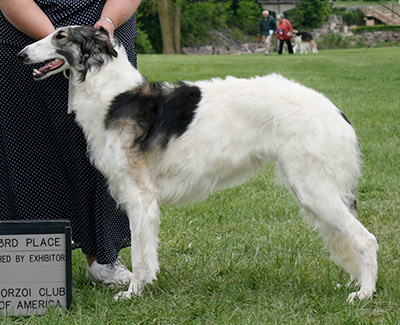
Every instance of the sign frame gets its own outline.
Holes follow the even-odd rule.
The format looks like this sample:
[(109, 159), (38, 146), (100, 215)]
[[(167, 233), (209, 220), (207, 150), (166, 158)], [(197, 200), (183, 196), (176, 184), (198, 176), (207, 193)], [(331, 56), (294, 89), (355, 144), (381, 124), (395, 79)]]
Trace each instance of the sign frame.
[[(72, 303), (72, 234), (71, 221), (64, 219), (57, 219), (53, 220), (16, 220), (0, 221), (0, 236), (25, 235), (65, 235), (65, 275), (66, 273), (65, 285), (66, 301), (65, 310), (70, 310)], [(18, 314), (6, 310), (5, 313), (0, 310), (0, 315), (13, 315), (17, 316), (30, 315), (41, 315), (42, 313), (26, 314), (22, 313)], [(47, 307), (43, 312), (44, 314)]]

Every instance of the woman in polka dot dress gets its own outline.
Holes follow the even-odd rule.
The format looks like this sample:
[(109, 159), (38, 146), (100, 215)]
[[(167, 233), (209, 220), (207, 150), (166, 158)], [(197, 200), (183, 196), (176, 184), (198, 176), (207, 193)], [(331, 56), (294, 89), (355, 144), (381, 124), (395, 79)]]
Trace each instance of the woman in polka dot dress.
[(129, 222), (124, 212), (118, 209), (115, 201), (110, 197), (105, 179), (89, 162), (86, 152), (86, 144), (82, 131), (75, 123), (74, 116), (67, 114), (68, 102), (68, 82), (61, 74), (40, 82), (32, 81), (32, 66), (24, 66), (17, 58), (17, 53), (27, 45), (50, 34), (55, 28), (71, 25), (91, 25), (97, 28), (103, 27), (119, 41), (125, 46), (131, 63), (136, 67), (136, 55), (134, 47), (134, 40), (137, 34), (135, 12), (141, 0), (0, 0), (0, 152), (0, 220), (69, 219), (72, 224), (73, 239), (87, 256), (88, 264), (86, 275), (92, 282), (114, 285), (128, 283), (131, 273), (118, 261), (118, 251), (130, 244)]

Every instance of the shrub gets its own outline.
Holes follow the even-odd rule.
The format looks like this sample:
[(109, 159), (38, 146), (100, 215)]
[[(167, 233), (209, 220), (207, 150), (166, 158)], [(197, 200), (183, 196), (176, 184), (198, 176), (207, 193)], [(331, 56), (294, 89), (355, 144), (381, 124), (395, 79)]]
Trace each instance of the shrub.
[(328, 0), (304, 0), (297, 4), (296, 9), (291, 10), (284, 14), (291, 21), (292, 25), (302, 29), (302, 30), (306, 30), (312, 28), (316, 28), (321, 27), (326, 20), (329, 16), (331, 12), (331, 7)]
[(378, 25), (374, 26), (358, 26), (354, 28), (351, 29), (353, 33), (358, 34), (364, 33), (367, 32), (388, 31), (395, 31), (399, 32), (400, 30), (400, 26), (388, 25)]
[(147, 34), (143, 28), (141, 23), (139, 21), (138, 24), (138, 35), (135, 41), (135, 48), (137, 53), (144, 54), (153, 54), (156, 52), (155, 51)]
[(337, 15), (338, 15), (342, 16), (343, 20), (348, 26), (355, 25), (359, 26), (364, 25), (365, 25), (364, 17), (364, 13), (360, 10), (353, 10), (349, 11), (348, 12), (346, 8), (333, 8), (332, 14)]
[(257, 32), (258, 22), (262, 17), (261, 12), (262, 14), (262, 8), (259, 4), (252, 0), (243, 0), (236, 3), (232, 1), (232, 8), (234, 12), (234, 15), (230, 17), (228, 23), (230, 27), (235, 27), (239, 28), (246, 34), (250, 34), (255, 35)]
[(349, 38), (345, 38), (341, 35), (337, 33), (332, 33), (330, 34), (326, 34), (321, 36), (320, 40), (318, 42), (318, 48), (321, 49), (333, 49), (344, 48), (348, 48), (351, 46)]
[(217, 29), (223, 29), (228, 27), (227, 22), (232, 13), (229, 7), (231, 3), (225, 2), (218, 2), (214, 0), (204, 2), (200, 1), (191, 3), (187, 2), (182, 2), (182, 12), (181, 23), (182, 37), (181, 42), (182, 46), (196, 46), (202, 43), (205, 38), (207, 38), (208, 32)]

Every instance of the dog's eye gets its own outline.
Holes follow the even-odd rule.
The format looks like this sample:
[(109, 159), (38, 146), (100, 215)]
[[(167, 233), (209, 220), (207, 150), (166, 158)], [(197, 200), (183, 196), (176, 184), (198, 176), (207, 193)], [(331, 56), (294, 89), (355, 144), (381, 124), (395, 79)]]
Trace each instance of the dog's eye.
[(60, 32), (56, 34), (55, 37), (55, 38), (59, 40), (64, 39), (66, 38), (66, 34), (64, 32)]

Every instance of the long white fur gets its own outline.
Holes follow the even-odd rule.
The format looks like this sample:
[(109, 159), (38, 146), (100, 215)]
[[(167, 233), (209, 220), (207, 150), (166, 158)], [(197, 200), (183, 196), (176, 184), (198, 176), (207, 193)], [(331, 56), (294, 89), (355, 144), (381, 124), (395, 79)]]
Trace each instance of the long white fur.
[[(114, 97), (143, 83), (144, 77), (128, 63), (124, 49), (117, 46), (118, 58), (109, 61), (98, 70), (88, 72), (85, 82), (78, 81), (76, 74), (71, 67), (71, 84), (73, 88), (73, 99), (72, 106), (78, 122), (84, 130), (93, 164), (108, 178), (111, 192), (126, 211), (129, 217), (132, 236), (132, 260), (133, 276), (128, 290), (120, 293), (118, 297), (130, 298), (132, 294), (140, 295), (145, 284), (154, 281), (159, 268), (157, 252), (160, 215), (159, 205), (181, 203), (191, 200), (201, 200), (217, 190), (240, 184), (253, 175), (270, 160), (275, 161), (279, 178), (294, 196), (301, 206), (307, 219), (319, 230), (331, 252), (333, 259), (347, 271), (361, 286), (360, 290), (350, 294), (348, 300), (368, 298), (374, 293), (377, 276), (377, 243), (375, 237), (357, 220), (354, 212), (349, 209), (354, 196), (356, 180), (360, 173), (359, 151), (355, 132), (332, 103), (321, 94), (276, 74), (248, 79), (230, 77), (190, 83), (201, 90), (202, 98), (198, 106), (194, 120), (184, 134), (171, 140), (165, 150), (155, 149), (143, 154), (131, 147), (132, 135), (121, 130), (106, 129), (104, 123), (105, 116)], [(50, 36), (28, 47), (24, 51), (37, 62), (55, 57)]]

